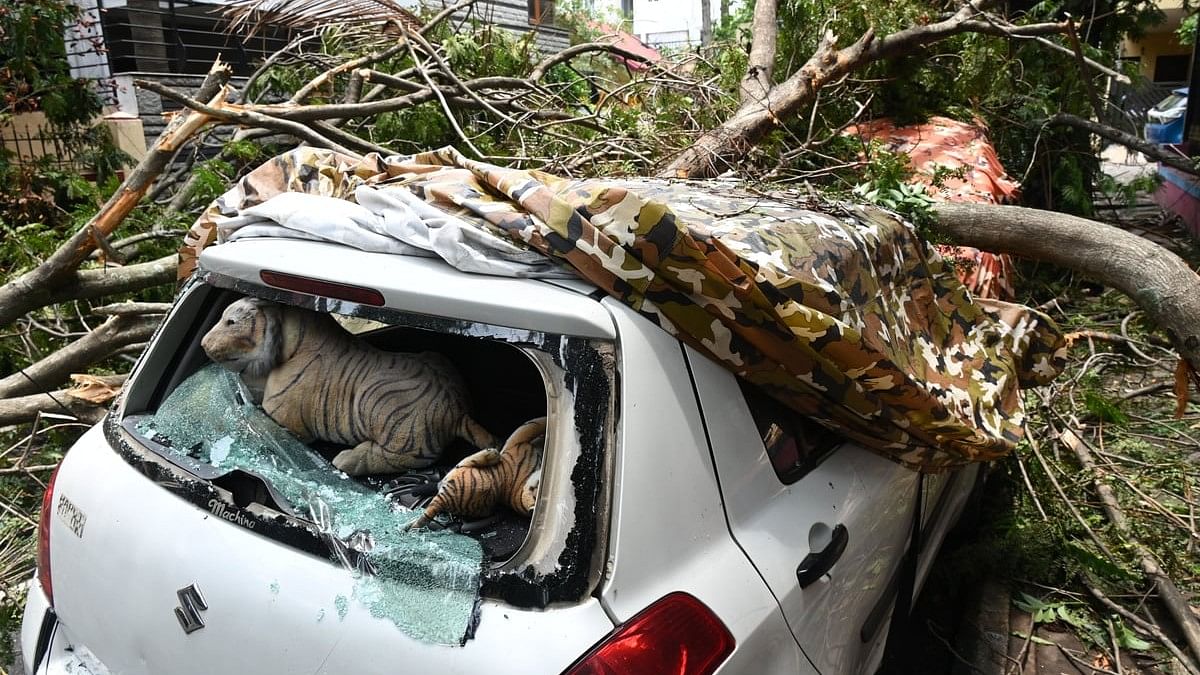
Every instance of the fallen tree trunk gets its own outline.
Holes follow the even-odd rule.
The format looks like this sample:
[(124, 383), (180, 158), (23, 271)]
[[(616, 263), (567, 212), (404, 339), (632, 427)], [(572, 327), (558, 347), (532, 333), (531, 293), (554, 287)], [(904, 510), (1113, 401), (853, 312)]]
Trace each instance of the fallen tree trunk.
[(130, 345), (146, 342), (161, 321), (162, 316), (132, 315), (118, 315), (112, 317), (83, 337), (67, 346), (50, 354), (41, 360), (0, 380), (0, 398), (9, 398), (47, 390), (67, 380), (71, 373), (79, 372)]
[[(97, 404), (72, 396), (71, 389), (62, 389), (56, 391), (12, 398), (0, 399), (0, 427), (29, 423), (36, 419), (39, 413), (57, 413), (73, 415), (82, 422), (93, 424), (99, 421), (108, 409), (108, 404)], [(123, 374), (96, 378), (112, 386), (120, 386), (128, 376)]]
[(1051, 263), (1075, 271), (1121, 291), (1130, 297), (1156, 325), (1166, 331), (1174, 346), (1196, 371), (1200, 371), (1200, 277), (1176, 254), (1146, 239), (1109, 225), (1060, 213), (1020, 207), (944, 202), (932, 206), (939, 230), (955, 243)]

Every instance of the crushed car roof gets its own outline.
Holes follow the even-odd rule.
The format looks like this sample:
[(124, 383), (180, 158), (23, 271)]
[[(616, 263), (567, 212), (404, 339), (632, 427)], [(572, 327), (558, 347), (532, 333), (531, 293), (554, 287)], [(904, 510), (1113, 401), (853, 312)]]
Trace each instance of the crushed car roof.
[[(300, 148), (267, 161), (219, 198), (190, 230), (181, 254), (181, 274), (189, 272), (199, 251), (219, 240), (243, 236), (247, 223), (272, 237), (291, 229), (300, 238), (352, 239), (356, 245), (436, 254), (452, 265), (479, 272), (494, 261), (496, 274), (534, 276), (572, 271), (793, 409), (836, 429), (868, 448), (915, 469), (935, 471), (996, 458), (1014, 449), (1024, 425), (1020, 386), (1048, 382), (1061, 370), (1066, 352), (1061, 333), (1046, 315), (1021, 305), (975, 299), (910, 225), (888, 210), (824, 200), (803, 201), (731, 188), (718, 195), (712, 186), (661, 180), (572, 180), (470, 160), (451, 148), (410, 156), (358, 158), (316, 148)], [(271, 200), (296, 192), (311, 196), (303, 201), (329, 215), (316, 218), (292, 208), (272, 209)]]

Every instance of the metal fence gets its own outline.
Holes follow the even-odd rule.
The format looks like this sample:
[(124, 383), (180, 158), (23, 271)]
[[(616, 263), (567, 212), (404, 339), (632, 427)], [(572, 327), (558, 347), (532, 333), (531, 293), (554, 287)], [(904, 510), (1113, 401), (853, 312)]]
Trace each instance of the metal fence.
[(116, 74), (130, 72), (181, 75), (206, 73), (218, 55), (231, 66), (235, 75), (247, 75), (267, 56), (284, 46), (293, 36), (287, 29), (268, 27), (252, 38), (247, 39), (225, 33), (226, 22), (221, 14), (222, 5), (186, 0), (79, 0), (84, 12), (80, 25), (68, 28), (68, 57), (77, 75), (102, 82)]
[(19, 165), (24, 165), (42, 161), (61, 168), (76, 167), (74, 148), (67, 133), (57, 131), (50, 126), (41, 113), (26, 113), (13, 116), (0, 125), (0, 146), (7, 155)]
[(1140, 135), (1147, 120), (1146, 113), (1178, 86), (1141, 80), (1127, 86), (1113, 80), (1109, 94), (1110, 103), (1104, 122), (1108, 125)]

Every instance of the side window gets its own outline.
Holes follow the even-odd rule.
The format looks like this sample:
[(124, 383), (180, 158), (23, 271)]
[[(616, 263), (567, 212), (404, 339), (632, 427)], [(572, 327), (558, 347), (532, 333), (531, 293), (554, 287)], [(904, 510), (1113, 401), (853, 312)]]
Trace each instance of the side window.
[(814, 468), (844, 440), (840, 435), (791, 410), (754, 385), (738, 378), (738, 382), (764, 445), (765, 449), (779, 480), (786, 485), (797, 482)]

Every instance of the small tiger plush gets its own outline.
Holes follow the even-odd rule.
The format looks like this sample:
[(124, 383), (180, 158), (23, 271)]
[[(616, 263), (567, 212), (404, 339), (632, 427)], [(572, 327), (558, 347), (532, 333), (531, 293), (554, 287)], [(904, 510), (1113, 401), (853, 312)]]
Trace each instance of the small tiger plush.
[(545, 439), (546, 418), (542, 417), (525, 423), (512, 433), (500, 451), (491, 448), (482, 450), (465, 458), (449, 471), (439, 484), (437, 493), (419, 518), (409, 525), (409, 529), (426, 526), (438, 513), (445, 512), (468, 518), (488, 517), (500, 505), (508, 506), (519, 515), (529, 516), (535, 505), (541, 477), (541, 465)]
[(387, 352), (376, 348), (345, 332), (330, 315), (247, 297), (231, 303), (200, 343), (208, 356), (226, 369), (240, 374), (250, 387), (261, 386), (263, 409), (271, 418), (306, 443), (316, 440), (355, 446), (334, 456), (333, 465), (351, 475), (389, 473), (429, 466), (452, 440), (459, 437), (479, 448), (493, 447), (496, 439), (468, 415), (468, 394), (459, 374), (445, 356), (429, 352), (412, 354)]

